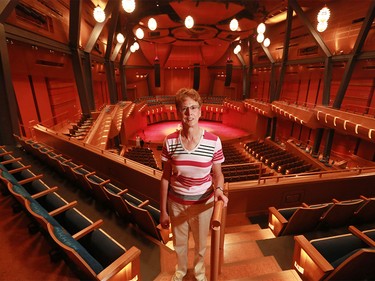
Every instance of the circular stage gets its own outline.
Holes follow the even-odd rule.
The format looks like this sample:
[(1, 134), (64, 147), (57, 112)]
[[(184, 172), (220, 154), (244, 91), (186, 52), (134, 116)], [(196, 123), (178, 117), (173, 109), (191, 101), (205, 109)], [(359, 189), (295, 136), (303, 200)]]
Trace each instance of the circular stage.
[[(168, 121), (170, 122), (165, 122), (154, 124), (148, 126), (142, 130), (138, 131), (131, 139), (134, 140), (137, 134), (142, 138), (143, 138), (146, 143), (161, 144), (163, 143), (165, 137), (169, 134), (175, 131), (179, 126), (181, 122), (179, 121)], [(244, 130), (224, 125), (218, 122), (199, 121), (200, 126), (206, 130), (215, 134), (220, 137), (221, 141), (228, 141), (234, 139), (243, 138), (249, 136), (249, 133)]]

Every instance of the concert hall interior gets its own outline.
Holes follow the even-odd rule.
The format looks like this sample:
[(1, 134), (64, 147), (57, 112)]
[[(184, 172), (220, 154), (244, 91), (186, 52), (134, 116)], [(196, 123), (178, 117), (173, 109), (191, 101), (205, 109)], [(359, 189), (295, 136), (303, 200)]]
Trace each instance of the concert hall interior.
[[(171, 280), (176, 262), (171, 231), (160, 227), (160, 183), (162, 172), (161, 153), (165, 136), (182, 128), (174, 97), (179, 88), (194, 88), (202, 97), (200, 126), (220, 137), (225, 158), (222, 168), (225, 180), (224, 191), (229, 199), (227, 208), (216, 202), (207, 240), (206, 273), (209, 280), (375, 280), (375, 0), (17, 0), (2, 0), (0, 6), (0, 185), (1, 238), (0, 280)], [(193, 265), (194, 246), (189, 238), (189, 268), (185, 281), (194, 280)]]

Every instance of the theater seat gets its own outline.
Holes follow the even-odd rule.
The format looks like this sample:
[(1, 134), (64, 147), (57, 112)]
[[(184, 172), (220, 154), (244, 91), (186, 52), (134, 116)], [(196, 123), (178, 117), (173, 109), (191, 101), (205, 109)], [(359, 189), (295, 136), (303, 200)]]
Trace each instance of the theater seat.
[(274, 207), (269, 207), (269, 228), (271, 229), (275, 236), (278, 236), (304, 233), (312, 231), (319, 225), (320, 218), (330, 205), (326, 204), (311, 205), (303, 204), (302, 206), (298, 207), (278, 209)]
[(93, 225), (83, 230), (79, 233), (75, 235), (71, 235), (61, 227), (55, 226), (48, 224), (48, 231), (53, 240), (64, 252), (72, 263), (74, 269), (82, 274), (82, 280), (140, 280), (140, 250), (132, 246), (128, 251), (102, 230), (97, 228), (97, 225)]
[(132, 220), (138, 227), (146, 233), (159, 241), (163, 241), (161, 234), (161, 228), (157, 227), (159, 223), (160, 215), (160, 211), (150, 205), (148, 200), (144, 201), (140, 205), (131, 204), (126, 199), (125, 201), (129, 209), (131, 214)]
[[(352, 234), (343, 234), (324, 238), (316, 239), (309, 241), (302, 235), (298, 235), (294, 237), (295, 241), (295, 245), (293, 259), (293, 266), (301, 276), (303, 280), (370, 280), (375, 276), (373, 263), (375, 256), (375, 249), (370, 247), (358, 237)], [(368, 279), (365, 277), (368, 273)]]

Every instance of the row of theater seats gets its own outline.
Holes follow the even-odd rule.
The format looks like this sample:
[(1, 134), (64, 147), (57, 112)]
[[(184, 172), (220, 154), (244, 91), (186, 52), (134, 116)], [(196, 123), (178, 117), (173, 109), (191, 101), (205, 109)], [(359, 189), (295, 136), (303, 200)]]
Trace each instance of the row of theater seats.
[(347, 226), (351, 224), (356, 225), (363, 225), (375, 223), (375, 198), (369, 198), (362, 196), (358, 199), (339, 201), (334, 199), (330, 202), (321, 204), (311, 205), (303, 204), (297, 207), (276, 209), (275, 207), (269, 207), (269, 212), (268, 225), (276, 237), (277, 236), (300, 234), (321, 230), (328, 230)]
[(223, 152), (225, 156), (225, 161), (223, 164), (222, 169), (224, 176), (226, 182), (234, 182), (252, 180), (256, 180), (260, 177), (270, 176), (274, 173), (269, 173), (265, 167), (260, 170), (259, 165), (255, 165), (251, 163), (252, 161), (231, 144), (223, 144)]
[(32, 154), (53, 168), (73, 182), (78, 183), (84, 192), (102, 204), (107, 206), (111, 209), (120, 217), (132, 223), (147, 235), (155, 239), (160, 242), (167, 243), (170, 239), (170, 231), (162, 229), (159, 224), (160, 214), (160, 210), (154, 206), (150, 205), (148, 200), (142, 200), (130, 192), (126, 189), (122, 189), (110, 182), (111, 180), (100, 175), (96, 172), (76, 162), (68, 157), (58, 153), (53, 149), (30, 139), (27, 140), (20, 137), (16, 136), (17, 140), (25, 150)]
[(160, 169), (157, 164), (153, 151), (149, 148), (141, 147), (131, 147), (124, 153), (124, 157), (135, 161), (155, 169)]
[(310, 164), (301, 159), (297, 156), (283, 149), (273, 145), (258, 140), (256, 141), (252, 141), (245, 144), (244, 147), (247, 152), (255, 158), (262, 162), (279, 173), (286, 174), (293, 174), (307, 172), (312, 172), (319, 171), (319, 168), (315, 168)]
[(86, 136), (90, 130), (93, 124), (93, 118), (90, 117), (85, 115), (82, 115), (79, 121), (77, 121), (74, 125), (73, 123), (70, 129), (69, 127), (69, 133), (65, 134), (68, 136), (79, 140), (83, 140)]
[(353, 226), (348, 226), (349, 233), (316, 239), (309, 240), (303, 235), (299, 235), (294, 237), (295, 242), (293, 258), (293, 266), (300, 275), (303, 280), (311, 281), (322, 280), (375, 280), (375, 229), (371, 229), (362, 231)]
[(100, 228), (103, 223), (101, 219), (94, 222), (81, 213), (76, 207), (78, 201), (68, 202), (57, 193), (59, 187), (49, 187), (42, 179), (43, 175), (36, 175), (30, 170), (31, 166), (25, 166), (20, 158), (15, 158), (11, 151), (7, 151), (5, 147), (0, 146), (0, 183), (3, 195), (11, 193), (18, 203), (13, 211), (24, 210), (27, 215), (36, 223), (28, 229), (32, 233), (39, 229), (51, 243), (56, 250), (50, 252), (52, 261), (62, 254), (67, 262), (82, 280), (116, 280), (132, 280), (140, 278), (140, 250), (133, 246), (127, 250), (113, 238)]

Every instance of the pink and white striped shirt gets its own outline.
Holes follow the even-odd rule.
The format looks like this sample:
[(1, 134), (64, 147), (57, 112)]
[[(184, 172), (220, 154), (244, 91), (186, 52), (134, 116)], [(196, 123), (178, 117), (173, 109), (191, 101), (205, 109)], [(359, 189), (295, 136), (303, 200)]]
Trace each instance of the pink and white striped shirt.
[(167, 136), (164, 142), (161, 157), (161, 161), (170, 161), (172, 168), (172, 174), (170, 180), (170, 189), (168, 193), (169, 198), (177, 202), (184, 204), (191, 204), (203, 202), (213, 196), (211, 169), (213, 164), (223, 163), (225, 159), (223, 154), (221, 141), (219, 137), (211, 133), (204, 130), (201, 138), (197, 146), (191, 151), (186, 150), (182, 144), (180, 131), (177, 131)]

